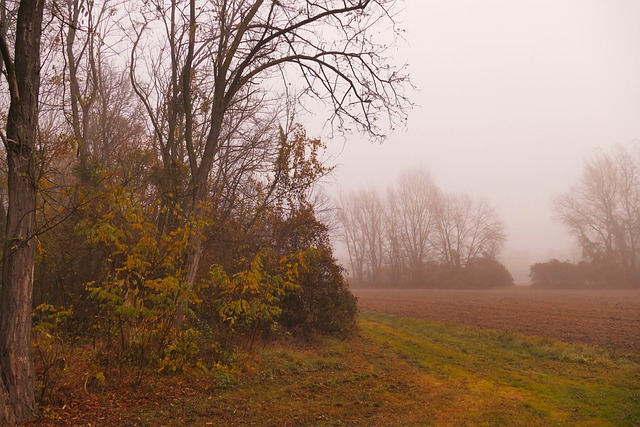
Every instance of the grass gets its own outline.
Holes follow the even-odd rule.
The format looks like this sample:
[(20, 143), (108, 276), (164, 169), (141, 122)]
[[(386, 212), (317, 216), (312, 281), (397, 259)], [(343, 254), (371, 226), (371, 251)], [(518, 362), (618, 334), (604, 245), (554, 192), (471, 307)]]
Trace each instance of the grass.
[(362, 327), (373, 340), (387, 346), (414, 363), (417, 370), (431, 381), (440, 382), (440, 393), (448, 398), (449, 405), (436, 411), (436, 420), (443, 424), (474, 425), (640, 425), (640, 358), (632, 355), (613, 355), (601, 349), (564, 344), (548, 338), (534, 338), (503, 331), (487, 331), (468, 327), (447, 325), (394, 316), (369, 314), (362, 317)]
[(640, 426), (640, 355), (609, 354), (601, 349), (564, 344), (550, 339), (533, 338), (502, 331), (490, 331), (394, 316), (364, 313), (360, 317), (360, 334), (349, 340), (325, 339), (311, 346), (282, 345), (266, 347), (251, 357), (242, 360), (234, 367), (216, 366), (193, 377), (162, 377), (152, 388), (124, 396), (116, 390), (105, 390), (60, 406), (44, 408), (45, 420), (38, 425), (85, 425), (154, 426), (158, 425), (201, 426), (255, 425), (260, 426), (474, 426), (515, 425)]

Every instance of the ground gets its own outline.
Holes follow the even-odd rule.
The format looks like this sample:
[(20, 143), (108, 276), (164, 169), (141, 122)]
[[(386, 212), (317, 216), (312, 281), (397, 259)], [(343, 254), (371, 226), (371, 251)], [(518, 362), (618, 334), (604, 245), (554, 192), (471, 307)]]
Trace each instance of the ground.
[[(235, 363), (197, 365), (177, 375), (149, 375), (141, 385), (133, 386), (127, 377), (108, 373), (101, 382), (91, 376), (92, 368), (70, 363), (39, 408), (37, 420), (29, 426), (253, 426), (448, 426), (471, 425), (566, 426), (640, 426), (640, 291), (544, 291), (518, 288), (498, 291), (389, 290), (356, 290), (361, 309), (358, 332), (346, 340), (319, 336), (317, 342), (301, 343), (285, 339), (260, 346), (250, 353), (241, 353)], [(551, 338), (581, 344), (565, 344)]]
[(595, 345), (610, 349), (640, 353), (640, 290), (619, 290), (613, 291), (591, 290), (546, 290), (517, 287), (507, 289), (486, 291), (448, 290), (437, 290), (353, 289), (354, 294), (359, 298), (359, 308), (363, 311), (395, 314), (444, 322), (450, 322), (492, 329), (509, 330), (529, 335), (553, 337), (565, 342)]

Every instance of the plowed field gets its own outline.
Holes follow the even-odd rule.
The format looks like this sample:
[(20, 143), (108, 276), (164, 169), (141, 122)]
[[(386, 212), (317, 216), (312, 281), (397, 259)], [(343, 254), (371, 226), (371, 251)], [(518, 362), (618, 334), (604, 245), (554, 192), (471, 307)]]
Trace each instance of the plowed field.
[(465, 324), (482, 328), (509, 330), (529, 335), (553, 337), (566, 342), (594, 345), (616, 350), (640, 353), (640, 290), (603, 291), (595, 290), (539, 290), (527, 288), (514, 288), (503, 290), (473, 291), (457, 290), (393, 290), (353, 289), (354, 294), (358, 297), (360, 309), (364, 311), (389, 313), (443, 322)]

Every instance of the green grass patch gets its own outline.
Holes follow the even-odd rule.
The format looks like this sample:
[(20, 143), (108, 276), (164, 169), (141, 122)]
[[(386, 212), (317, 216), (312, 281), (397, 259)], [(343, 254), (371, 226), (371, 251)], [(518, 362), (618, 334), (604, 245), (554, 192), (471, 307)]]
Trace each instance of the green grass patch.
[(389, 315), (363, 314), (360, 324), (367, 335), (412, 361), (420, 371), (428, 373), (451, 389), (451, 404), (446, 410), (449, 416), (463, 424), (498, 425), (640, 425), (640, 358), (636, 355), (616, 355), (597, 348), (564, 344), (553, 339), (529, 337), (506, 331), (491, 331), (462, 326), (455, 326)]

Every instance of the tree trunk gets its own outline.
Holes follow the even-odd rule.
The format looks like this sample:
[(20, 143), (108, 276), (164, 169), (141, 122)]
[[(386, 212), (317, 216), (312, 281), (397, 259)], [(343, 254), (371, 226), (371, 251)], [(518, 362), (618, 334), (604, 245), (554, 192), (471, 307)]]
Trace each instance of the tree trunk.
[[(205, 201), (208, 193), (209, 176), (212, 170), (222, 128), (222, 114), (212, 114), (212, 129), (209, 134), (204, 154), (197, 174), (192, 180), (192, 186), (194, 193), (192, 197), (190, 215), (197, 220), (201, 219), (204, 214), (202, 203)], [(185, 263), (185, 270), (186, 274), (185, 279), (187, 290), (192, 291), (196, 282), (203, 250), (203, 237), (199, 229), (190, 239), (188, 251)], [(175, 325), (179, 328), (182, 326), (187, 302), (183, 299), (178, 306)]]
[[(22, 155), (20, 148), (7, 152), (9, 164), (9, 211), (7, 223), (7, 238), (5, 242), (4, 253), (2, 298), (0, 308), (0, 363), (3, 381), (9, 395), (6, 411), (14, 414), (16, 422), (23, 422), (29, 419), (35, 408), (34, 373), (30, 352), (32, 295), (33, 291), (34, 242), (33, 238), (35, 222), (35, 189), (29, 152)], [(7, 139), (11, 138), (12, 133), (7, 131)], [(36, 133), (23, 128), (23, 132)]]
[(16, 30), (15, 53), (15, 64), (11, 60), (5, 39), (0, 40), (11, 96), (5, 142), (7, 154), (8, 184), (8, 211), (4, 249), (0, 309), (0, 401), (0, 426), (26, 422), (33, 418), (35, 408), (34, 371), (30, 350), (34, 260), (35, 256), (34, 234), (35, 228), (36, 188), (35, 157), (38, 117), (38, 97), (40, 78), (40, 45), (44, 0), (22, 0), (19, 7)]

